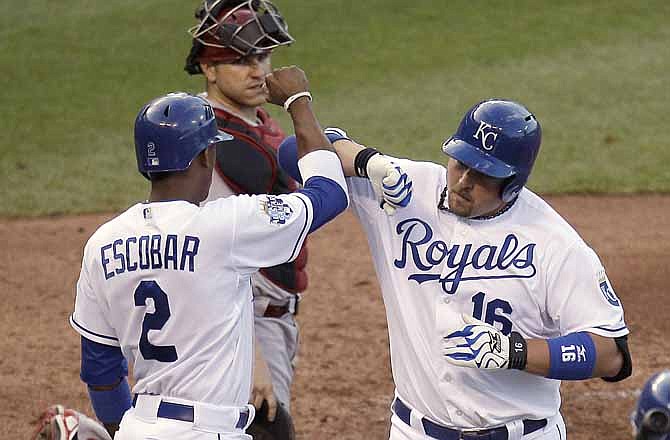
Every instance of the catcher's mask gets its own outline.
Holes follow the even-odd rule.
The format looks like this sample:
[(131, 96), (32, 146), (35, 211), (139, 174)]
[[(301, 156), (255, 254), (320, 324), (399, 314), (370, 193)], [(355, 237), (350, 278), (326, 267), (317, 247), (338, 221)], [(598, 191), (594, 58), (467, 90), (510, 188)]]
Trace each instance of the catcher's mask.
[(186, 61), (185, 70), (191, 74), (201, 74), (200, 61), (232, 63), (246, 56), (268, 52), (277, 47), (290, 44), (296, 40), (288, 33), (288, 26), (276, 6), (268, 0), (206, 0), (196, 11), (195, 16), (199, 23), (187, 31), (193, 38), (193, 45)]
[(636, 406), (635, 410), (631, 415), (631, 421), (636, 440), (670, 440), (670, 370), (665, 370), (651, 376), (645, 384), (642, 390)]

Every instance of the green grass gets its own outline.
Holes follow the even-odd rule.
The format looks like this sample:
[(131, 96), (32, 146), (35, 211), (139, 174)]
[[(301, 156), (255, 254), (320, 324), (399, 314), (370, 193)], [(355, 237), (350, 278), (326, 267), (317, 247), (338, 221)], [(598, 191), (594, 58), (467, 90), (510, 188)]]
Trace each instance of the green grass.
[[(438, 147), (455, 129), (464, 111), (482, 98), (503, 97), (518, 100), (534, 111), (545, 129), (543, 147), (529, 186), (540, 192), (615, 192), (670, 191), (670, 148), (664, 116), (670, 97), (670, 29), (665, 22), (670, 13), (670, 3), (663, 1), (592, 1), (510, 0), (506, 2), (413, 0), (318, 0), (277, 0), (297, 41), (291, 48), (277, 50), (274, 65), (298, 64), (308, 72), (319, 116), (324, 125), (339, 125), (362, 142), (395, 154), (429, 160), (443, 160)], [(0, 3), (0, 86), (3, 95), (0, 118), (0, 215), (27, 215), (118, 210), (146, 196), (147, 184), (136, 172), (131, 128), (137, 111), (147, 100), (171, 90), (200, 91), (202, 78), (187, 76), (181, 68), (191, 43), (185, 29), (190, 26), (197, 1), (171, 0), (61, 0), (57, 2), (11, 0)], [(291, 121), (277, 108), (270, 110), (288, 131)]]

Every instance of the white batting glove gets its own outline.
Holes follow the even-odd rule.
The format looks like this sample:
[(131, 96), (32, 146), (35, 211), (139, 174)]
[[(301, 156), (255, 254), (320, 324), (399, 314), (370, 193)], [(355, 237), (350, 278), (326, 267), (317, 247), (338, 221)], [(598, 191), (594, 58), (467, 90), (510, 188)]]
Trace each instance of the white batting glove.
[(510, 349), (509, 338), (501, 333), (497, 328), (466, 314), (461, 314), (462, 319), (465, 325), (453, 331), (442, 339), (441, 351), (446, 360), (454, 365), (471, 368), (488, 369), (504, 369), (508, 368)]
[(381, 154), (376, 154), (369, 159), (367, 166), (367, 174), (378, 200), (380, 200), (380, 207), (390, 216), (394, 214), (397, 208), (406, 207), (410, 202), (412, 194), (412, 181), (408, 174), (398, 165), (388, 157)]

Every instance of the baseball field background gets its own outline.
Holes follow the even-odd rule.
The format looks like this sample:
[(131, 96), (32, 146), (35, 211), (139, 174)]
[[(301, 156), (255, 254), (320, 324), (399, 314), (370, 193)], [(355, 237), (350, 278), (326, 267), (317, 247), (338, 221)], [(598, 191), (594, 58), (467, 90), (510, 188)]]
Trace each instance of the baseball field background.
[[(342, 127), (361, 142), (400, 156), (443, 162), (439, 146), (456, 128), (463, 111), (483, 98), (500, 97), (521, 101), (534, 112), (544, 127), (543, 145), (529, 187), (542, 194), (575, 225), (602, 258), (625, 309), (637, 368), (632, 378), (618, 385), (595, 381), (563, 384), (564, 410), (571, 440), (629, 439), (628, 416), (638, 389), (650, 373), (670, 366), (666, 263), (670, 255), (670, 125), (667, 120), (670, 97), (670, 2), (665, 1), (433, 0), (276, 0), (297, 42), (273, 55), (274, 66), (297, 64), (308, 73), (321, 123)], [(78, 378), (78, 337), (68, 326), (83, 244), (99, 224), (147, 195), (147, 183), (136, 171), (132, 133), (135, 114), (146, 101), (172, 90), (201, 91), (203, 78), (189, 76), (182, 70), (191, 42), (186, 30), (192, 23), (197, 0), (32, 0), (0, 1), (0, 202), (0, 242), (5, 246), (0, 261), (0, 290), (4, 304), (0, 330), (5, 335), (0, 366), (0, 438), (29, 438), (32, 418), (48, 403), (61, 402), (91, 414), (84, 387)], [(349, 213), (315, 235), (311, 243), (311, 284), (300, 317), (302, 346), (294, 391), (294, 407), (299, 439), (382, 439), (387, 429), (392, 392), (384, 311), (362, 232)], [(280, 108), (269, 108), (288, 132), (291, 123)]]
[[(667, 108), (670, 96), (670, 3), (663, 0), (570, 1), (530, 0), (489, 1), (397, 0), (278, 0), (297, 43), (276, 53), (273, 65), (299, 64), (310, 76), (317, 110), (324, 124), (341, 126), (361, 141), (394, 153), (424, 159), (441, 160), (439, 146), (454, 131), (464, 110), (483, 98), (503, 97), (522, 101), (535, 113), (544, 127), (544, 144), (530, 187), (542, 192), (629, 192), (670, 190)], [(185, 30), (194, 23), (195, 0), (84, 0), (34, 1), (5, 0), (0, 3), (0, 86), (3, 94), (0, 184), (0, 214), (21, 216), (120, 209), (145, 195), (145, 186), (134, 168), (132, 124), (139, 107), (152, 98), (172, 90), (200, 91), (203, 78), (187, 76), (182, 67), (191, 42)]]

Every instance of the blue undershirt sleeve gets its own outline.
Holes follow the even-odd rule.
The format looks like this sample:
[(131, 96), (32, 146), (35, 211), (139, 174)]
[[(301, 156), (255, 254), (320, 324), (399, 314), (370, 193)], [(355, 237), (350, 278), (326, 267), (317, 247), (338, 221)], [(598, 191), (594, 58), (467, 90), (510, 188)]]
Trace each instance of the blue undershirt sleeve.
[(348, 202), (346, 193), (338, 183), (328, 178), (321, 176), (313, 176), (308, 179), (304, 187), (296, 192), (306, 195), (310, 200), (313, 207), (313, 220), (309, 230), (310, 233), (314, 231), (335, 217), (347, 208)]
[[(128, 373), (128, 364), (119, 347), (102, 344), (81, 337), (81, 356), (82, 356), (80, 377), (88, 386), (89, 396), (96, 416), (102, 423), (118, 423), (131, 405), (131, 393), (126, 377)], [(97, 386), (114, 386), (111, 388), (102, 390), (93, 388)]]
[(117, 383), (120, 379), (128, 375), (128, 364), (119, 347), (97, 343), (81, 336), (81, 367), (80, 376), (83, 381), (89, 385), (109, 385)]
[[(291, 135), (284, 139), (278, 148), (277, 156), (280, 167), (296, 181), (302, 184), (303, 180), (302, 176), (298, 167), (297, 144), (295, 135)], [(326, 133), (326, 135), (331, 142), (334, 142), (344, 137), (331, 133)]]

